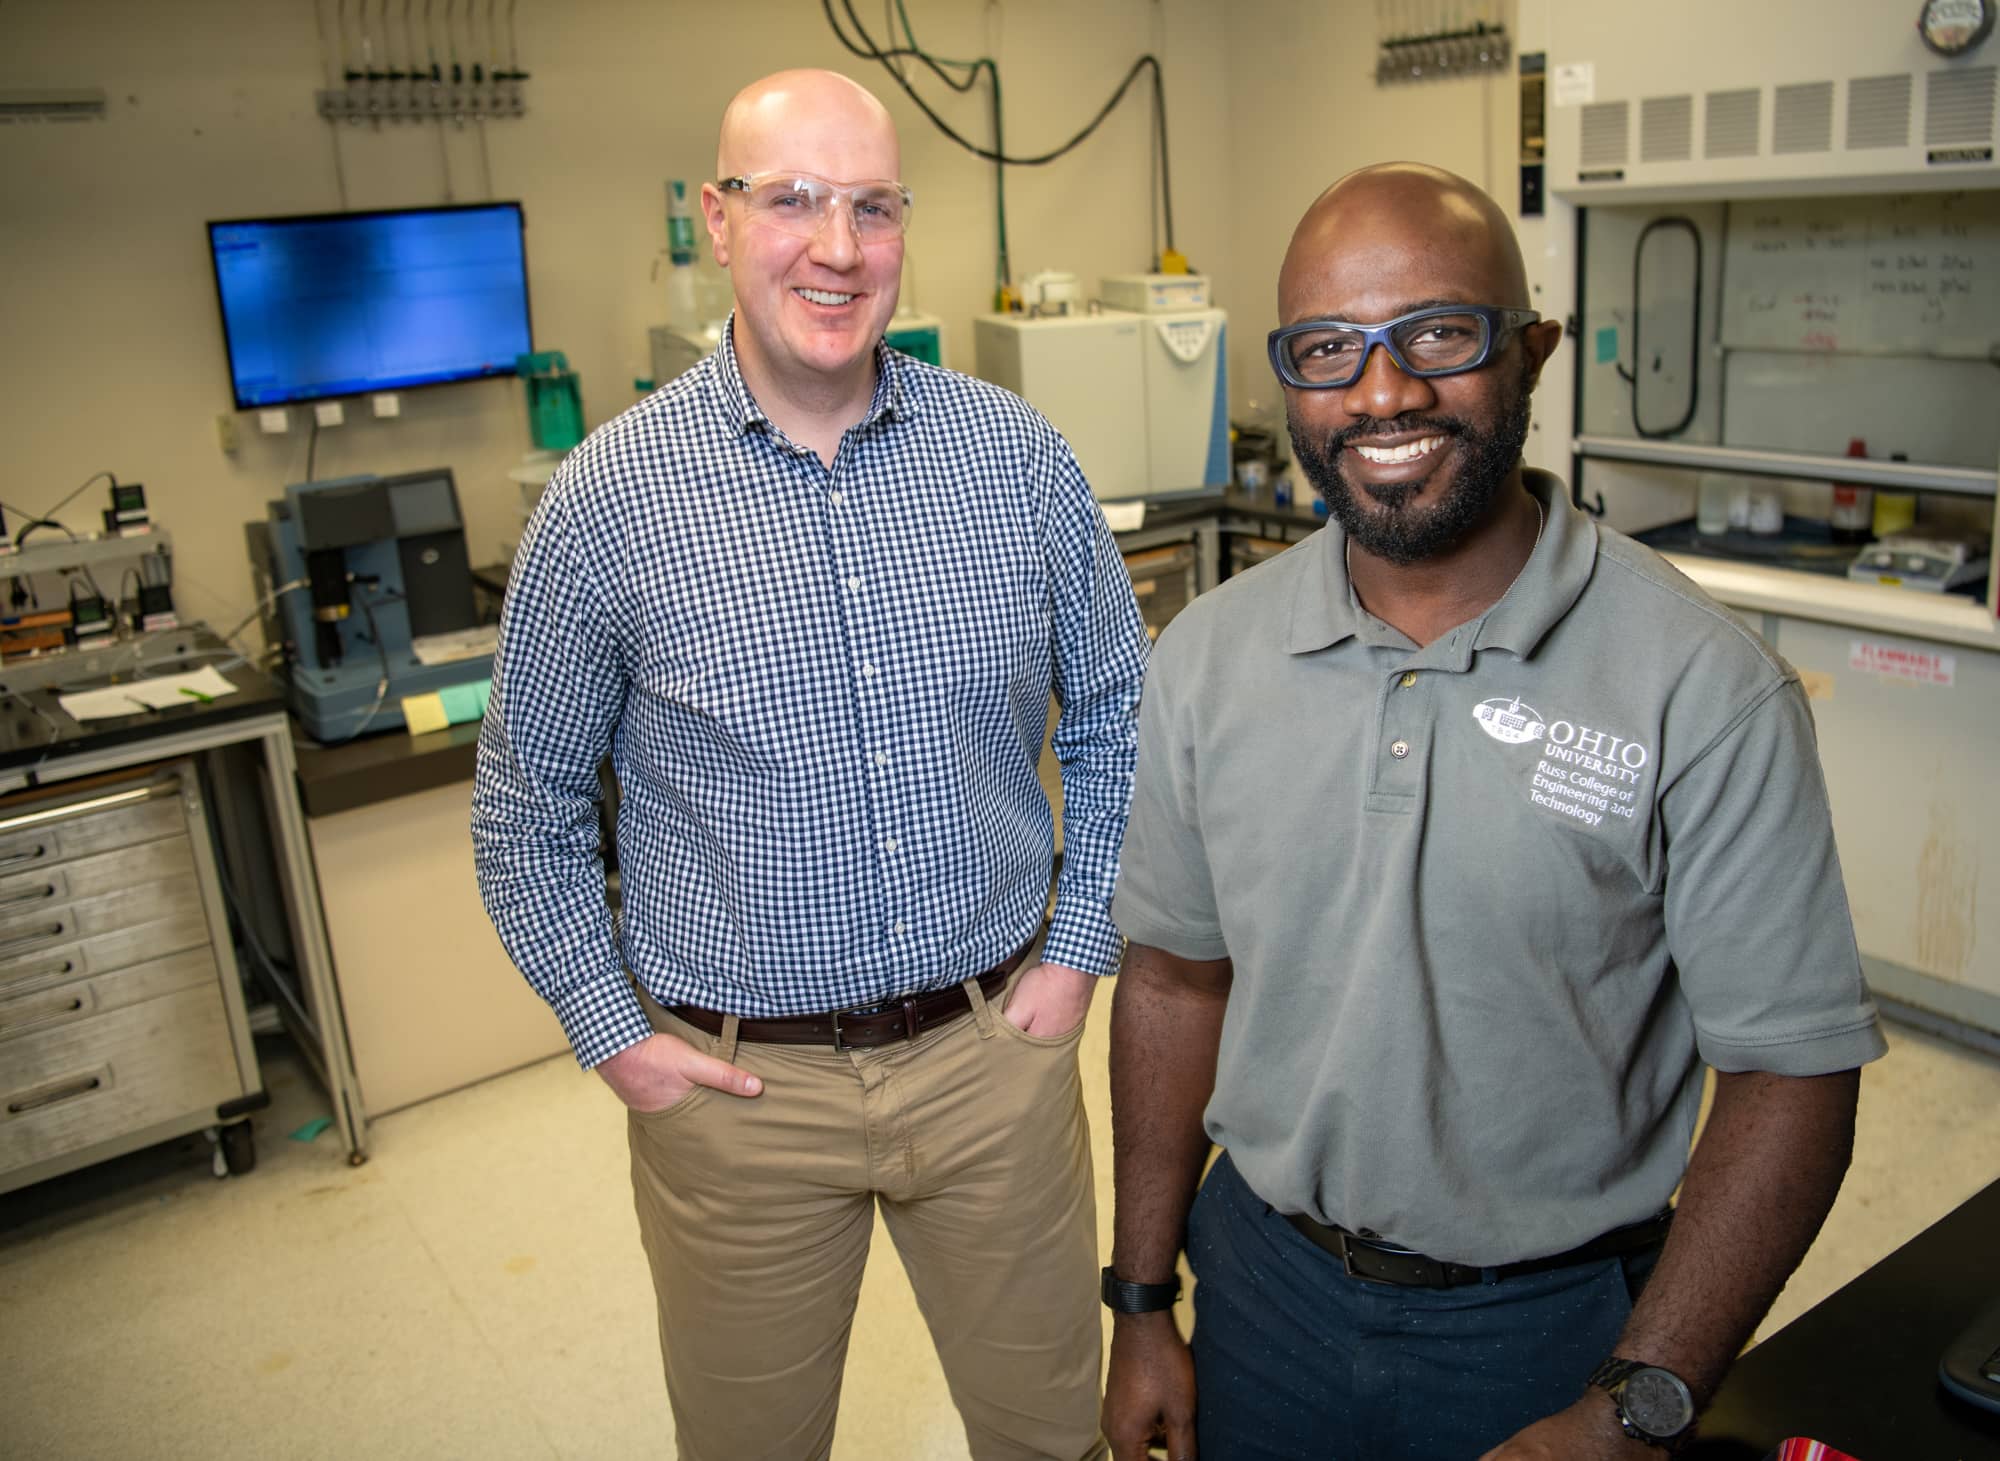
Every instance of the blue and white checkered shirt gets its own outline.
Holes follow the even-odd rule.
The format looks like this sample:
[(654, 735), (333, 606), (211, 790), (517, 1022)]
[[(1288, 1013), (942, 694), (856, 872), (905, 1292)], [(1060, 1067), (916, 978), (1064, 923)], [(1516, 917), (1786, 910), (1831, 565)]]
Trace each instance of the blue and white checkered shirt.
[[(479, 751), (472, 826), (481, 894), (510, 955), (559, 1016), (582, 1065), (593, 1066), (651, 1032), (626, 970), (656, 998), (754, 1017), (827, 1011), (945, 986), (1001, 963), (1038, 928), (1053, 862), (1053, 815), (1036, 773), (1052, 694), (1063, 709), (1054, 743), (1064, 787), (1064, 864), (1045, 959), (1100, 974), (1114, 969), (1121, 945), (1109, 912), (1135, 764), (1135, 714), (1149, 645), (1119, 553), (1069, 447), (1039, 413), (1003, 389), (878, 348), (878, 386), (864, 420), (845, 433), (831, 469), (779, 432), (748, 394), (727, 333), (718, 352), (594, 433), (561, 464), (525, 534), (512, 571)], [(596, 810), (598, 766), (608, 748), (618, 778), (622, 919), (607, 914)]]

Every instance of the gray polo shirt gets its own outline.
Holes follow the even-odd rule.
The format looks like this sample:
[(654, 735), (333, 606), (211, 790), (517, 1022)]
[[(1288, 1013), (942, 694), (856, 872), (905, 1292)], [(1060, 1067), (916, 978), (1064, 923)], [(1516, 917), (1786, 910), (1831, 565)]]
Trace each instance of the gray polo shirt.
[(1527, 473), (1548, 520), (1521, 576), (1489, 611), (1422, 648), (1357, 605), (1337, 525), (1194, 601), (1161, 636), (1143, 696), (1138, 781), (1112, 913), (1128, 938), (1192, 958), (1234, 961), (1207, 1130), (1265, 1202), (1455, 1261), (1483, 1265), (1553, 1254), (1658, 1211), (1681, 1179), (1698, 1111), (1701, 1065), (1804, 1076), (1858, 1067), (1886, 1049), (1861, 976), (1808, 709), (1795, 673), (1745, 627), (1654, 553), (1577, 512), (1554, 477)]

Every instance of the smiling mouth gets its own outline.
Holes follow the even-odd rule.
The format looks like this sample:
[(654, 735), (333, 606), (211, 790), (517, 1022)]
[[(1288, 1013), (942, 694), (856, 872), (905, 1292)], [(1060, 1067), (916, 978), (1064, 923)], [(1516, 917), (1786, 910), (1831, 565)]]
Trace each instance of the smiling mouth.
[(1440, 434), (1425, 437), (1391, 447), (1368, 446), (1357, 442), (1349, 442), (1349, 448), (1368, 462), (1380, 465), (1400, 464), (1418, 460), (1429, 455), (1445, 443), (1447, 436)]
[(797, 295), (812, 303), (829, 306), (847, 305), (859, 296), (851, 293), (841, 293), (801, 287), (794, 290)]

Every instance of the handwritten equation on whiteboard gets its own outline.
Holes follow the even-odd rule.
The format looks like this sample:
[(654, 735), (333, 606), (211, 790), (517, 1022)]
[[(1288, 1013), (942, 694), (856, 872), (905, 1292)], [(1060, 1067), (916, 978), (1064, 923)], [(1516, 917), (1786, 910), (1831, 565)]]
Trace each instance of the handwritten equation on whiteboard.
[(1986, 358), (2000, 347), (2000, 192), (1954, 192), (1853, 198), (1737, 202), (1728, 209), (1724, 247), (1722, 343), (1741, 349)]

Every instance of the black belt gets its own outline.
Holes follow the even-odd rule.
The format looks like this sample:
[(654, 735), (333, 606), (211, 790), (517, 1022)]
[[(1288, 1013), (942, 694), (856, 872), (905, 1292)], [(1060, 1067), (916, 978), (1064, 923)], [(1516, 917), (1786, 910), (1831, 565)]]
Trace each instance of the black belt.
[(1635, 1252), (1656, 1246), (1665, 1240), (1674, 1213), (1670, 1207), (1654, 1217), (1607, 1232), (1575, 1248), (1559, 1254), (1484, 1268), (1439, 1260), (1377, 1240), (1366, 1239), (1343, 1228), (1321, 1224), (1302, 1214), (1285, 1214), (1292, 1226), (1315, 1245), (1342, 1260), (1346, 1274), (1364, 1280), (1410, 1287), (1448, 1288), (1542, 1272)]
[[(800, 1016), (739, 1019), (737, 1038), (746, 1043), (829, 1045), (836, 1049), (873, 1049), (903, 1041), (956, 1020), (971, 1010), (970, 998), (961, 982), (937, 990), (856, 1008)], [(1032, 941), (1001, 964), (976, 977), (985, 998), (994, 1000), (1032, 945)], [(710, 1035), (719, 1035), (724, 1027), (724, 1014), (690, 1005), (669, 1006), (670, 1013)]]

